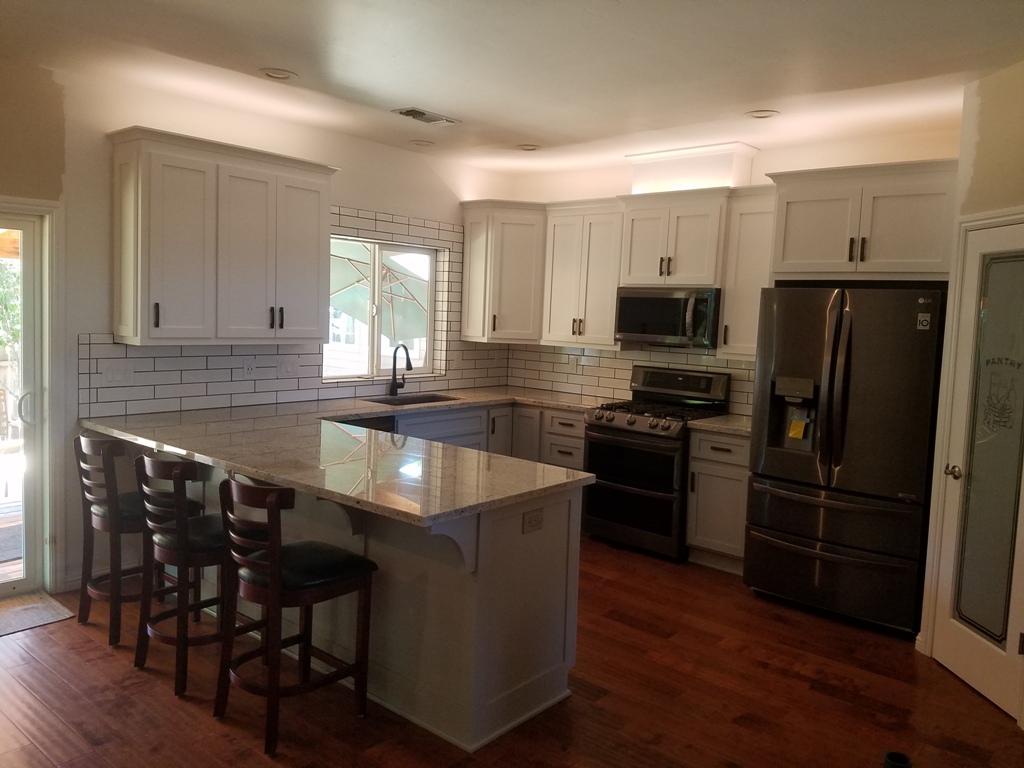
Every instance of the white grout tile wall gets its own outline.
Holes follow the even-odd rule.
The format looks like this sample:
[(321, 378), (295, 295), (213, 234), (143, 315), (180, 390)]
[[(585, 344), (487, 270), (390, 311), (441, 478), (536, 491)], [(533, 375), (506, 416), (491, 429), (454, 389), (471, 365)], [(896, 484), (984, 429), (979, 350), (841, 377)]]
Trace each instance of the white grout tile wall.
[(633, 364), (642, 364), (730, 374), (730, 413), (751, 415), (752, 409), (754, 362), (742, 360), (721, 360), (712, 355), (699, 354), (676, 348), (642, 346), (634, 350), (601, 350), (530, 345), (509, 347), (508, 385), (581, 395), (584, 404), (630, 399), (629, 381)]
[[(526, 345), (498, 345), (461, 341), (463, 226), (384, 213), (332, 206), (332, 233), (440, 248), (435, 297), (435, 345), (438, 363), (435, 375), (408, 377), (407, 392), (510, 385), (544, 391), (579, 395), (585, 405), (631, 397), (628, 386), (632, 366), (637, 363), (731, 373), (730, 412), (750, 415), (754, 369), (753, 361), (729, 361), (676, 349), (655, 347), (618, 351)], [(323, 383), (322, 352), (320, 345), (258, 345), (132, 346), (115, 343), (110, 333), (81, 333), (78, 341), (79, 417), (95, 417), (300, 401), (323, 401), (346, 397), (384, 394), (385, 379)], [(255, 370), (251, 378), (243, 377), (243, 362), (255, 357)], [(284, 363), (298, 357), (297, 371), (285, 373)]]
[[(323, 383), (322, 376), (322, 351), (320, 345), (273, 344), (259, 345), (132, 346), (114, 343), (112, 334), (86, 333), (79, 334), (79, 417), (94, 417), (299, 401), (320, 401), (354, 396), (384, 394), (386, 379)], [(331, 206), (331, 233), (440, 248), (435, 295), (434, 335), (438, 361), (435, 375), (408, 377), (407, 392), (505, 385), (507, 377), (508, 351), (504, 345), (485, 345), (460, 340), (463, 225), (405, 217), (400, 215)], [(254, 356), (256, 369), (251, 379), (243, 376), (243, 361)], [(284, 373), (284, 363), (298, 356), (297, 372)]]

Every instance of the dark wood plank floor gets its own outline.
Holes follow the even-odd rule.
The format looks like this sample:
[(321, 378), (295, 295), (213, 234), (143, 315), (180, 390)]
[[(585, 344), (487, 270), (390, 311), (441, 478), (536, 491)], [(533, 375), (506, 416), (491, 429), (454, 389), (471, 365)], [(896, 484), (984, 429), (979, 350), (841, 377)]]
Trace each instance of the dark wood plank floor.
[[(99, 603), (88, 626), (70, 620), (0, 638), (0, 766), (234, 766), (238, 765), (508, 768), (624, 767), (879, 768), (890, 749), (910, 754), (917, 768), (957, 766), (1024, 767), (1024, 734), (1013, 721), (939, 665), (917, 653), (909, 641), (841, 623), (751, 595), (737, 577), (698, 566), (669, 563), (585, 539), (582, 549), (578, 657), (571, 681), (573, 696), (470, 755), (371, 703), (369, 717), (357, 720), (348, 689), (337, 687), (283, 702), (281, 748), (275, 761), (262, 756), (262, 700), (234, 689), (226, 719), (217, 722), (211, 715), (217, 648), (194, 648), (188, 695), (179, 700), (172, 695), (172, 651), (168, 646), (153, 645), (147, 671), (132, 668), (134, 637), (115, 649), (106, 647), (106, 606)], [(129, 609), (126, 626), (133, 627), (138, 613)], [(74, 595), (60, 596), (74, 610)]]

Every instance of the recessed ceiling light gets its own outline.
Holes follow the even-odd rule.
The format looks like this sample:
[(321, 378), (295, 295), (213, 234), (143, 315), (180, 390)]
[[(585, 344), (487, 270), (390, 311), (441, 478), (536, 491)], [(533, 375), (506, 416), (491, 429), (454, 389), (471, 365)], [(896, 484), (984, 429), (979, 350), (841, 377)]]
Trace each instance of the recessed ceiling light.
[(752, 110), (744, 113), (745, 116), (756, 119), (767, 119), (780, 115), (779, 111), (770, 109), (758, 109), (756, 110)]
[(435, 146), (435, 142), (427, 140), (410, 140), (408, 143), (414, 146), (419, 147), (430, 147)]
[(298, 78), (297, 74), (286, 69), (268, 67), (259, 69), (258, 72), (262, 77), (276, 81), (286, 81)]
[(516, 148), (523, 151), (530, 152), (540, 149), (540, 146), (535, 144), (520, 144), (516, 146)]

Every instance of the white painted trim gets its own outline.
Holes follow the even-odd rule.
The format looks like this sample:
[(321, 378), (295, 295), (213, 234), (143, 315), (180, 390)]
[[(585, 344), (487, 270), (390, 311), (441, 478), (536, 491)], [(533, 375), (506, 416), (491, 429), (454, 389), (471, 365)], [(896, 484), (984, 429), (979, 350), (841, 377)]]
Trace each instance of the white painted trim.
[(939, 557), (941, 549), (941, 534), (944, 523), (945, 487), (943, 471), (951, 417), (953, 376), (957, 363), (958, 351), (954, 347), (960, 321), (961, 287), (964, 280), (965, 256), (968, 236), (971, 231), (1024, 223), (1024, 207), (1003, 210), (960, 217), (955, 269), (951, 269), (947, 300), (947, 312), (945, 328), (943, 362), (936, 421), (935, 452), (932, 475), (932, 491), (929, 514), (930, 520), (926, 552), (926, 563), (923, 596), (921, 629), (916, 641), (917, 650), (927, 656), (933, 656), (939, 577)]
[(67, 513), (63, 468), (66, 464), (65, 416), (66, 408), (64, 387), (66, 362), (64, 208), (61, 202), (0, 196), (0, 208), (6, 212), (37, 216), (41, 219), (42, 249), (45, 259), (41, 276), (43, 300), (42, 316), (42, 380), (44, 391), (43, 429), (40, 453), (44, 458), (42, 472), (44, 559), (41, 585), (48, 592), (62, 591), (65, 585), (63, 541), (57, 539), (60, 532), (64, 532)]

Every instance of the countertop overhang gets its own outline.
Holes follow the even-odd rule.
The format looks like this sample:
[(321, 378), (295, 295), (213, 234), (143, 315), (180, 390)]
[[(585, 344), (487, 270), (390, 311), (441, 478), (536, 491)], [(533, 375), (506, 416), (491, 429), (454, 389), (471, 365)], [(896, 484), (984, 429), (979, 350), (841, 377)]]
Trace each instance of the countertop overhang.
[[(341, 423), (335, 419), (364, 417), (389, 413), (437, 411), (531, 401), (505, 392), (469, 390), (454, 392), (460, 399), (415, 406), (386, 406), (354, 398), (334, 401), (270, 405), (81, 419), (83, 427), (146, 447), (191, 458), (225, 471), (287, 486), (351, 507), (424, 527), (587, 485), (596, 479), (589, 473)], [(558, 407), (583, 407), (566, 401)]]

